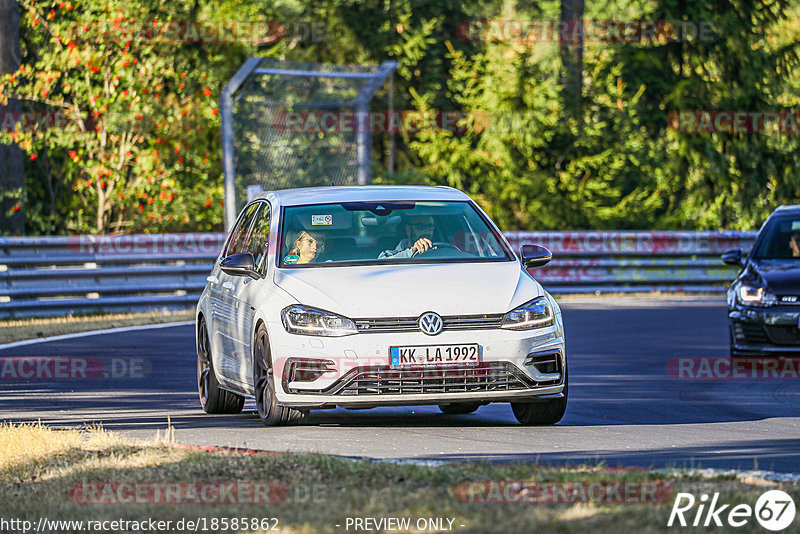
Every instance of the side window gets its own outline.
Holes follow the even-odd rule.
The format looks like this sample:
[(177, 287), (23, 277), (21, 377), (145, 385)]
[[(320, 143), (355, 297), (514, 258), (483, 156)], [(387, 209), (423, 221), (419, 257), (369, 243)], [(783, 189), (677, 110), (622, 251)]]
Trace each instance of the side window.
[(246, 251), (246, 246), (250, 228), (260, 203), (254, 203), (247, 207), (243, 216), (232, 232), (231, 238), (225, 256), (229, 255), (244, 252)]
[(252, 253), (254, 258), (254, 263), (256, 270), (265, 275), (267, 263), (266, 259), (268, 251), (271, 214), (270, 204), (264, 202), (261, 210), (259, 211), (254, 223), (249, 242), (246, 251)]

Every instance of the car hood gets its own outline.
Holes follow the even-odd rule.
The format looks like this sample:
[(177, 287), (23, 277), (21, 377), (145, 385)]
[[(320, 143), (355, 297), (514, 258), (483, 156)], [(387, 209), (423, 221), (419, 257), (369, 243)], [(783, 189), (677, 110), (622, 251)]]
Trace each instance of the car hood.
[(751, 262), (749, 266), (750, 273), (753, 278), (761, 278), (773, 292), (780, 295), (796, 295), (800, 294), (800, 261), (788, 260), (762, 260)]
[(415, 317), (427, 311), (433, 311), (443, 315), (471, 315), (504, 313), (525, 302), (543, 294), (543, 288), (516, 262), (391, 265), (310, 268), (277, 270), (274, 277), (275, 284), (293, 296), (299, 303), (355, 318), (378, 317)]

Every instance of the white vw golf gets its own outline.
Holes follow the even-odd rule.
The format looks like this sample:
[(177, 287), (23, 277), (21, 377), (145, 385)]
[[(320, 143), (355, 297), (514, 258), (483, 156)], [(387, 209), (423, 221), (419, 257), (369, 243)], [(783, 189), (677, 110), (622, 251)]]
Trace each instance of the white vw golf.
[(437, 404), (445, 414), (467, 414), (490, 402), (510, 402), (516, 418), (523, 424), (557, 424), (567, 405), (568, 379), (563, 322), (558, 304), (526, 270), (549, 262), (550, 251), (535, 245), (523, 245), (519, 259), (493, 222), (466, 194), (447, 187), (353, 186), (286, 190), (267, 193), (247, 204), (237, 219), (212, 270), (197, 307), (197, 371), (201, 404), (207, 413), (236, 413), (242, 410), (245, 396), (254, 396), (260, 418), (269, 426), (300, 421), (312, 409)]

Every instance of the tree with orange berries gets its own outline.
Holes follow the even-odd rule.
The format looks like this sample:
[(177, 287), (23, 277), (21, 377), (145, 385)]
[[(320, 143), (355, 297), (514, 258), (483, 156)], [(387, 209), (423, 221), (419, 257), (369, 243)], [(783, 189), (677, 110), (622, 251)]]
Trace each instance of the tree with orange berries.
[[(21, 22), (26, 46), (19, 71), (0, 77), (0, 103), (16, 100), (24, 103), (24, 113), (13, 122), (0, 125), (0, 142), (15, 144), (25, 150), (27, 171), (35, 176), (31, 200), (38, 190), (42, 219), (34, 231), (49, 233), (144, 231), (156, 226), (163, 231), (217, 227), (222, 216), (221, 208), (212, 214), (201, 208), (208, 199), (217, 207), (222, 199), (222, 182), (219, 161), (219, 130), (218, 98), (222, 86), (252, 50), (252, 43), (214, 38), (215, 32), (203, 32), (197, 13), (187, 13), (179, 3), (136, 0), (122, 3), (111, 0), (73, 1), (56, 4), (32, 0), (20, 0)], [(193, 26), (192, 34), (181, 30)]]

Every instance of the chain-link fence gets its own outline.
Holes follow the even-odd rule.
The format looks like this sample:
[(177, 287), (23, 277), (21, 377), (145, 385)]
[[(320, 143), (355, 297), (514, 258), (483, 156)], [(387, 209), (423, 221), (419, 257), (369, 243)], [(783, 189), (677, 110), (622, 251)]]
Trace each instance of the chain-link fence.
[(397, 66), (396, 62), (385, 62), (378, 67), (325, 65), (308, 63), (286, 62), (265, 58), (250, 58), (226, 85), (222, 95), (222, 133), (225, 182), (226, 228), (231, 226), (240, 207), (254, 191), (314, 186), (366, 184), (370, 182), (371, 130), (368, 120), (370, 100)]

